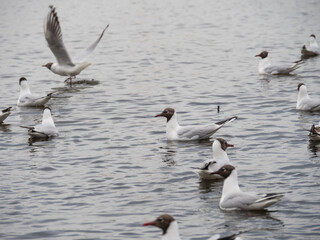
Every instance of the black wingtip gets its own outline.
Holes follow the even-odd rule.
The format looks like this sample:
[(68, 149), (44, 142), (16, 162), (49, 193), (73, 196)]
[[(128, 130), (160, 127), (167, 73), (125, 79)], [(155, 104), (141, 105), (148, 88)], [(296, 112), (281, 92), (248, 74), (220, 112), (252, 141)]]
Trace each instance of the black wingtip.
[(4, 113), (7, 112), (11, 112), (9, 111), (13, 108), (11, 107), (9, 107), (1, 111)]
[(222, 121), (215, 123), (218, 125), (222, 125), (226, 123), (237, 119), (239, 117), (236, 116), (232, 116), (234, 117), (231, 117)]

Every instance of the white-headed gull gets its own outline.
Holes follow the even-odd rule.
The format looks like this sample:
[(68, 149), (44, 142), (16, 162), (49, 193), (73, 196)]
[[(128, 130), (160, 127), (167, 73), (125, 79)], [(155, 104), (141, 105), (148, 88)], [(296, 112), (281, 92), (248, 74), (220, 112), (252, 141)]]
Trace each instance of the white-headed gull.
[[(147, 222), (142, 225), (145, 226), (155, 226), (163, 230), (162, 238), (160, 239), (165, 240), (181, 240), (177, 221), (170, 215), (168, 214), (163, 214), (151, 222)], [(220, 238), (220, 234), (216, 234), (207, 240), (240, 240), (242, 239), (238, 237), (237, 238), (238, 234), (230, 235), (232, 236), (227, 236)]]
[(49, 13), (45, 19), (44, 26), (44, 34), (47, 41), (48, 45), (55, 57), (57, 61), (57, 63), (50, 62), (41, 66), (46, 67), (54, 73), (63, 76), (69, 76), (65, 81), (70, 80), (70, 85), (72, 81), (72, 78), (79, 74), (81, 71), (91, 64), (83, 61), (92, 53), (102, 38), (105, 31), (109, 25), (105, 27), (98, 39), (76, 58), (76, 63), (72, 61), (63, 42), (61, 29), (58, 17), (56, 11), (54, 7), (50, 5), (49, 8)]
[(54, 93), (44, 94), (37, 94), (31, 93), (30, 89), (27, 82), (27, 79), (23, 77), (22, 76), (19, 80), (20, 90), (20, 94), (17, 103), (18, 106), (23, 107), (40, 107), (44, 106), (44, 104), (48, 102), (51, 97), (51, 95)]
[(319, 121), (318, 125), (312, 125), (311, 130), (310, 128), (309, 136), (310, 140), (316, 141), (320, 141), (320, 123)]
[(219, 205), (222, 210), (262, 210), (280, 201), (284, 194), (273, 193), (269, 194), (260, 194), (252, 192), (244, 192), (240, 190), (238, 183), (237, 170), (231, 165), (225, 165), (217, 171), (211, 174), (218, 174), (225, 178), (222, 191), (222, 194)]
[(320, 111), (320, 99), (311, 99), (308, 94), (307, 89), (307, 88), (304, 83), (299, 83), (298, 86), (298, 94), (296, 108), (297, 110), (310, 111)]
[(46, 138), (55, 137), (59, 135), (58, 129), (55, 126), (53, 119), (51, 115), (51, 110), (49, 107), (45, 107), (43, 113), (42, 123), (32, 127), (21, 126), (21, 127), (29, 129), (28, 132), (31, 138)]
[(291, 65), (273, 65), (268, 57), (268, 52), (266, 51), (264, 51), (254, 57), (261, 57), (259, 64), (258, 70), (260, 74), (265, 74), (280, 75), (284, 75), (288, 74), (293, 71), (300, 67), (304, 62), (301, 60), (298, 61)]
[(225, 165), (230, 164), (229, 158), (225, 150), (229, 147), (234, 147), (234, 145), (227, 143), (226, 139), (220, 138), (216, 138), (218, 139), (215, 139), (212, 145), (212, 157), (214, 158), (206, 160), (202, 165), (197, 171), (198, 174), (200, 178), (205, 179), (212, 179), (223, 178), (219, 175), (217, 174), (215, 175), (210, 173), (218, 171), (221, 167)]
[(313, 34), (311, 34), (309, 38), (309, 44), (308, 46), (304, 45), (302, 48), (301, 52), (302, 56), (308, 58), (308, 57), (312, 57), (316, 56), (320, 54), (320, 49), (316, 39), (316, 36)]
[(176, 111), (172, 108), (166, 108), (159, 114), (154, 117), (164, 117), (167, 119), (166, 128), (166, 136), (168, 140), (179, 140), (183, 141), (192, 140), (196, 140), (207, 139), (217, 131), (223, 126), (228, 123), (238, 118), (235, 116), (219, 122), (207, 125), (191, 126), (180, 126), (178, 122), (177, 115)]
[(0, 123), (2, 123), (11, 113), (11, 108), (13, 107), (9, 107), (1, 111), (0, 116)]

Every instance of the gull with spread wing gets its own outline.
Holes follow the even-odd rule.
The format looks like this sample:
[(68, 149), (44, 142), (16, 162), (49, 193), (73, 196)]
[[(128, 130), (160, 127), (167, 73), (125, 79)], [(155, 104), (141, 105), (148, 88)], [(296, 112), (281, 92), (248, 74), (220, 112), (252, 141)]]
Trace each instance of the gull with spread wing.
[(57, 63), (50, 62), (41, 66), (46, 67), (54, 73), (63, 76), (69, 76), (65, 81), (70, 81), (70, 86), (72, 82), (72, 78), (79, 74), (83, 70), (91, 64), (84, 61), (94, 50), (100, 41), (109, 25), (105, 27), (98, 39), (76, 58), (76, 63), (72, 61), (65, 47), (62, 37), (62, 33), (59, 21), (55, 7), (51, 5), (49, 7), (49, 13), (45, 19), (44, 28), (44, 34), (49, 47), (56, 59)]

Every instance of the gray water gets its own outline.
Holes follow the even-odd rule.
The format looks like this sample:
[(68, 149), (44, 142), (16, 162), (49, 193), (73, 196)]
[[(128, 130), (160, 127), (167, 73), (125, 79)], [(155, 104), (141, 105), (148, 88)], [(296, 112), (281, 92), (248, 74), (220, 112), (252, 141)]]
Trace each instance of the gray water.
[[(1, 185), (0, 206), (0, 239), (161, 239), (161, 231), (153, 227), (141, 227), (144, 222), (153, 220), (162, 213), (169, 213), (177, 219), (183, 239), (205, 240), (216, 233), (229, 234), (243, 231), (242, 239), (320, 239), (319, 186), (320, 143), (309, 142), (306, 129), (320, 120), (320, 113), (303, 113), (295, 110), (298, 83), (305, 82), (312, 97), (317, 97), (320, 88), (319, 69), (320, 57), (310, 59), (291, 76), (262, 77), (257, 74), (258, 59), (253, 56), (267, 49), (271, 58), (280, 62), (291, 62), (300, 59), (300, 49), (312, 33), (320, 38), (320, 1), (217, 1), (115, 1), (18, 1), (2, 0), (0, 11), (0, 48), (1, 108), (15, 105), (14, 111), (0, 127), (0, 181)], [(167, 142), (165, 136), (165, 119), (152, 117), (168, 106), (176, 108), (182, 125), (216, 122), (235, 115), (240, 117), (213, 136), (222, 137), (236, 146), (228, 150), (229, 157), (238, 170), (240, 186), (243, 190), (262, 192), (286, 192), (283, 200), (265, 212), (223, 212), (218, 206), (223, 182), (201, 181), (192, 169), (211, 157), (211, 141), (184, 143)], [(88, 60), (93, 64), (80, 74), (72, 88), (64, 84), (63, 79), (40, 66), (55, 59), (47, 47), (43, 34), (43, 20), (50, 3), (57, 7), (65, 43), (71, 56), (94, 41), (106, 25), (110, 25), (98, 47)], [(20, 125), (35, 125), (42, 120), (42, 108), (20, 108), (15, 106), (19, 94), (18, 80), (22, 76), (26, 77), (33, 92), (57, 91), (49, 102), (60, 136), (49, 141), (29, 142), (27, 132)], [(219, 104), (221, 112), (216, 111)]]

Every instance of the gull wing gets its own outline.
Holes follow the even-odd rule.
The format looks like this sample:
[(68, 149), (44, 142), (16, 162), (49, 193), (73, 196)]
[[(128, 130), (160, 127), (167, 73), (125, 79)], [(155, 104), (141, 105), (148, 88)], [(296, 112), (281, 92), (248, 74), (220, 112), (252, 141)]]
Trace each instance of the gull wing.
[(74, 65), (67, 51), (63, 42), (61, 29), (58, 17), (54, 7), (51, 5), (49, 6), (50, 10), (46, 18), (45, 17), (44, 28), (44, 34), (47, 41), (48, 45), (55, 57), (59, 65), (65, 65), (74, 66)]
[(179, 130), (178, 129), (178, 134), (179, 138), (184, 139), (204, 139), (208, 138), (221, 128), (223, 126), (237, 119), (237, 115), (233, 117), (229, 118), (214, 124), (205, 125), (197, 126), (181, 126)]
[(106, 29), (109, 27), (109, 23), (104, 29), (98, 39), (86, 49), (83, 52), (76, 56), (75, 61), (76, 62), (81, 62), (85, 61), (85, 60), (94, 50), (102, 38)]

